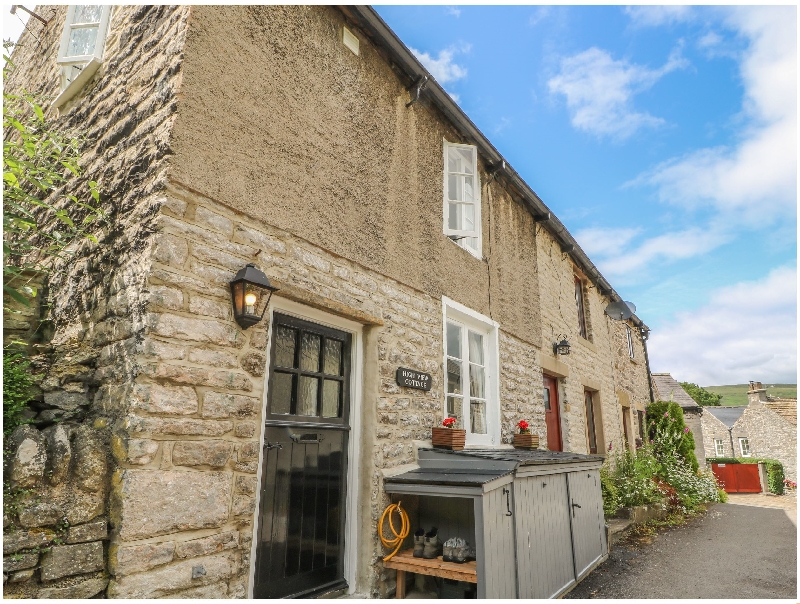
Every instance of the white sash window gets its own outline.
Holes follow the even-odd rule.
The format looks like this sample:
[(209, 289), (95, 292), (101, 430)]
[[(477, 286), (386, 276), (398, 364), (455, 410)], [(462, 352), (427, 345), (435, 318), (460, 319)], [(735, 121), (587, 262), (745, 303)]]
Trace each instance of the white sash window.
[(59, 107), (73, 96), (86, 84), (102, 63), (105, 40), (111, 12), (111, 6), (91, 5), (72, 5), (68, 8), (57, 61), (61, 68), (61, 86), (62, 92), (54, 102), (55, 108)]
[(459, 245), (478, 258), (482, 258), (480, 184), (477, 169), (477, 150), (475, 146), (448, 143), (444, 141), (444, 233)]

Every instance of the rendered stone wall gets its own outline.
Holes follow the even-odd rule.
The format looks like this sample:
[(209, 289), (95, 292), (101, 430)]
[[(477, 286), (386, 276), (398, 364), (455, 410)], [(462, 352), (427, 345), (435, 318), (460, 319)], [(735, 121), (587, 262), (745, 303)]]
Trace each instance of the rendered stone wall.
[[(107, 218), (96, 233), (100, 245), (84, 242), (74, 246), (72, 258), (52, 268), (42, 290), (47, 302), (24, 316), (24, 329), (4, 333), (4, 339), (34, 330), (31, 360), (39, 388), (28, 417), (33, 423), (11, 439), (13, 462), (5, 475), (24, 465), (30, 452), (45, 465), (44, 475), (33, 469), (33, 477), (10, 485), (15, 503), (4, 516), (4, 594), (34, 597), (89, 597), (103, 592), (108, 581), (106, 534), (111, 528), (107, 497), (113, 464), (110, 436), (115, 419), (108, 394), (114, 385), (129, 382), (138, 370), (127, 353), (144, 326), (141, 299), (147, 276), (152, 219), (163, 199), (170, 134), (180, 79), (181, 51), (189, 9), (185, 7), (114, 6), (102, 66), (82, 92), (58, 112), (45, 110), (52, 123), (65, 129), (78, 128), (87, 138), (80, 158), (85, 178), (98, 181)], [(40, 6), (35, 10), (49, 20), (46, 26), (32, 18), (11, 57), (16, 66), (6, 83), (7, 90), (26, 89), (53, 99), (59, 92), (59, 70), (56, 62), (67, 6)], [(85, 180), (68, 184), (67, 191), (86, 198)], [(26, 532), (37, 536), (25, 541)]]

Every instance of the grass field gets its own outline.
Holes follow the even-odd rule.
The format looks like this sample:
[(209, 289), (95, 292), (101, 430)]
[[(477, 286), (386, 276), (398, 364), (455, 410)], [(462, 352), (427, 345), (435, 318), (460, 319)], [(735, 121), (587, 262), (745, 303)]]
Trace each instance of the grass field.
[[(749, 389), (749, 384), (742, 384), (740, 385), (704, 386), (702, 387), (713, 393), (724, 395), (721, 400), (721, 404), (727, 406), (739, 406), (747, 404), (747, 392)], [(775, 397), (797, 398), (797, 384), (764, 384), (768, 394)]]

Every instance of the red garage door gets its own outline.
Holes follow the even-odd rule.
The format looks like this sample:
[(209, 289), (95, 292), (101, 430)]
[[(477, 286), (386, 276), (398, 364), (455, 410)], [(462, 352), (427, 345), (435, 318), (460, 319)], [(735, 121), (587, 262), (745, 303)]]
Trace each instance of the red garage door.
[(758, 464), (712, 464), (712, 470), (715, 476), (726, 493), (757, 493), (761, 492), (761, 487), (758, 470)]

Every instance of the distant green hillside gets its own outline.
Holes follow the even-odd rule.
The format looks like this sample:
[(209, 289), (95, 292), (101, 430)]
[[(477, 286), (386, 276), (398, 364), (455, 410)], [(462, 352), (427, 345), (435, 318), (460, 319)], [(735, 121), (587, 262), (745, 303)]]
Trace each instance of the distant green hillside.
[[(702, 387), (709, 391), (723, 396), (721, 404), (725, 406), (739, 406), (747, 404), (747, 392), (749, 389), (749, 384), (743, 384), (739, 385), (707, 386)], [(775, 397), (797, 398), (797, 384), (764, 384), (768, 394)]]

